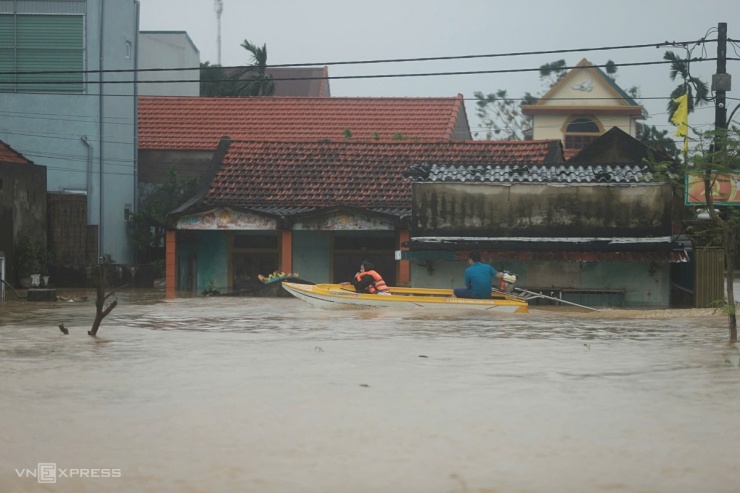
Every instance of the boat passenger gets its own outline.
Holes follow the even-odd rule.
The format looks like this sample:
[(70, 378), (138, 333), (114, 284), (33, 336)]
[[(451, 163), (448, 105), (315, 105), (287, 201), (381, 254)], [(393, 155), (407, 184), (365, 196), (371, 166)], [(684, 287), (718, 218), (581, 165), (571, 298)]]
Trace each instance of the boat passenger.
[(381, 294), (385, 295), (390, 294), (390, 290), (381, 276), (374, 269), (374, 263), (364, 260), (361, 264), (359, 272), (354, 277), (351, 282), (357, 292), (375, 294)]
[(481, 254), (477, 251), (471, 251), (468, 256), (469, 267), (465, 271), (465, 288), (455, 288), (453, 291), (453, 297), (462, 298), (466, 298), (487, 299), (491, 298), (491, 293), (493, 280), (503, 278), (504, 272), (499, 272), (490, 265), (481, 262)]

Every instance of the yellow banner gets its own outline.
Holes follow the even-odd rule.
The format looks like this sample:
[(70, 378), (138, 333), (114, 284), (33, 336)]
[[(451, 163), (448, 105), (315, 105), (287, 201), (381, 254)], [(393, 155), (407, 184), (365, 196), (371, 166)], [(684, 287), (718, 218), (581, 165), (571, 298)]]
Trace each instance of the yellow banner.
[[(714, 182), (711, 191), (714, 203), (717, 205), (740, 205), (740, 173), (732, 173), (730, 174), (722, 174), (712, 175)], [(704, 182), (701, 176), (691, 175), (687, 177), (685, 203), (687, 205), (706, 204), (706, 199)]]

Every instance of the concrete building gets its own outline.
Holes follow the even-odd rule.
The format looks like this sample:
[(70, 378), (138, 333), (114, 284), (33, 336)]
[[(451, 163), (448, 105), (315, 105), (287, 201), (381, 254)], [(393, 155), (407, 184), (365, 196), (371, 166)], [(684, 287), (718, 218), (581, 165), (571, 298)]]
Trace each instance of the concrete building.
[(33, 163), (0, 140), (0, 255), (3, 259), (0, 266), (0, 279), (15, 285), (19, 274), (16, 269), (16, 246), (23, 240), (46, 244), (47, 205), (46, 194), (46, 168)]
[[(139, 96), (200, 96), (200, 52), (185, 31), (140, 31), (139, 36), (138, 55), (139, 81), (138, 92)], [(191, 68), (193, 70), (181, 70)]]
[(97, 229), (97, 258), (108, 255), (118, 263), (131, 263), (132, 251), (127, 236), (126, 221), (136, 202), (137, 160), (136, 134), (137, 116), (136, 81), (139, 5), (138, 0), (49, 0), (45, 1), (0, 2), (0, 112), (3, 122), (0, 131), (0, 139), (34, 162), (44, 163), (47, 168), (47, 188), (50, 193), (84, 195), (87, 202), (87, 224)]
[[(234, 141), (223, 139), (212, 160), (209, 175), (199, 195), (170, 214), (167, 247), (167, 294), (199, 292), (210, 286), (223, 293), (242, 293), (261, 274), (265, 275), (277, 269), (287, 272), (299, 272), (302, 278), (315, 282), (338, 282), (350, 279), (363, 259), (371, 259), (389, 285), (409, 285), (414, 267), (407, 261), (396, 262), (395, 254), (409, 238), (409, 221), (411, 209), (411, 184), (401, 176), (411, 165), (432, 162), (450, 164), (464, 162), (472, 169), (492, 162), (553, 164), (562, 163), (562, 151), (559, 141), (456, 141), (451, 139), (431, 141), (275, 141)], [(435, 101), (426, 101), (426, 106), (435, 105)]]
[(585, 148), (608, 130), (617, 127), (632, 137), (636, 136), (638, 121), (645, 118), (645, 108), (640, 105), (599, 68), (594, 66), (584, 58), (533, 105), (522, 105), (522, 112), (533, 117), (533, 139), (561, 139), (567, 158), (581, 149)]

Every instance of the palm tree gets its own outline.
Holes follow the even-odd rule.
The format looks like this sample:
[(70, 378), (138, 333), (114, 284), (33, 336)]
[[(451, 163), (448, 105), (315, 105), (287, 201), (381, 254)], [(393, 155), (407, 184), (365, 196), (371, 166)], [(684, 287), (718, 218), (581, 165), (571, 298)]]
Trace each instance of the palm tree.
[(691, 76), (689, 69), (689, 60), (680, 58), (676, 53), (669, 51), (664, 54), (664, 60), (671, 62), (670, 75), (671, 80), (675, 81), (679, 75), (683, 82), (672, 91), (670, 99), (667, 106), (668, 113), (668, 121), (671, 122), (675, 111), (678, 107), (678, 103), (672, 101), (676, 98), (688, 93), (688, 113), (693, 112), (695, 106), (700, 106), (706, 104), (710, 101), (709, 96), (709, 89), (706, 83), (696, 77)]
[(265, 43), (261, 48), (253, 44), (245, 39), (241, 46), (252, 54), (251, 65), (238, 75), (238, 79), (249, 73), (248, 78), (243, 86), (239, 88), (237, 95), (242, 96), (271, 96), (274, 92), (274, 86), (273, 77), (266, 73), (267, 63), (267, 49)]

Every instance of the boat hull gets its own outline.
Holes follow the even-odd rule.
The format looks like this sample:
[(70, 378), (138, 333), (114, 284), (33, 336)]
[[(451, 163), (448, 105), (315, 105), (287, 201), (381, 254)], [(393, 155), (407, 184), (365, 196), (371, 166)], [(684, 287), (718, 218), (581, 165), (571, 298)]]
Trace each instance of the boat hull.
[(438, 289), (408, 288), (392, 287), (390, 295), (385, 295), (358, 293), (350, 286), (334, 284), (324, 284), (306, 285), (283, 282), (284, 289), (296, 297), (314, 306), (331, 309), (392, 307), (403, 308), (429, 308), (477, 310), (507, 313), (528, 313), (528, 302), (521, 298), (501, 293), (494, 293), (492, 299), (478, 299), (456, 298), (452, 297), (452, 290)]

